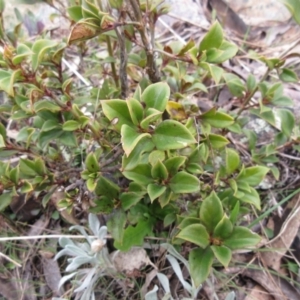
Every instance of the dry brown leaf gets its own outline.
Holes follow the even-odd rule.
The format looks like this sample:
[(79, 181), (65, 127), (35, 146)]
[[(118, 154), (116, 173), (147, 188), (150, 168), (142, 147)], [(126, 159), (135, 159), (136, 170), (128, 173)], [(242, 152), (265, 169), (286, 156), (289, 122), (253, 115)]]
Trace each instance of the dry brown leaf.
[(273, 300), (273, 297), (269, 295), (269, 293), (264, 289), (261, 286), (257, 285), (247, 294), (247, 295), (245, 299), (243, 300)]
[(135, 270), (139, 270), (147, 265), (152, 265), (155, 269), (155, 267), (148, 257), (147, 253), (143, 248), (137, 247), (133, 247), (132, 249), (127, 252), (115, 251), (110, 254), (110, 256), (115, 267), (116, 267), (117, 271), (127, 273), (125, 274), (130, 274), (134, 272)]
[(300, 225), (300, 194), (294, 196), (285, 209), (284, 217), (286, 216), (285, 220), (281, 227), (279, 234), (265, 246), (271, 250), (267, 251), (261, 253), (261, 259), (263, 264), (274, 270), (278, 271), (280, 270), (281, 260), (291, 246), (294, 240), (297, 235)]

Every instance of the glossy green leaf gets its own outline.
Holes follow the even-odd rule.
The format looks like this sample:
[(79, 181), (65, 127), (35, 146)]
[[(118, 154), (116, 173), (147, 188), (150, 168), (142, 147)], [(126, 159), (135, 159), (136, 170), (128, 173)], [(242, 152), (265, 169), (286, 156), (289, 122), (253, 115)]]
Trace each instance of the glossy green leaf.
[(131, 119), (134, 125), (138, 125), (142, 120), (143, 118), (144, 110), (142, 104), (137, 100), (133, 98), (129, 98), (126, 100), (128, 109), (131, 117)]
[(233, 231), (230, 237), (226, 239), (225, 238), (224, 245), (233, 250), (238, 249), (243, 249), (251, 247), (253, 247), (261, 240), (260, 236), (254, 233), (250, 230), (248, 228), (244, 227), (236, 226), (238, 227), (234, 227)]
[(5, 141), (2, 135), (0, 135), (0, 148), (2, 148), (6, 147)]
[(225, 161), (226, 171), (227, 175), (231, 175), (240, 165), (240, 157), (238, 153), (234, 149), (230, 148), (226, 148), (225, 153)]
[(34, 104), (34, 108), (35, 112), (39, 112), (40, 111), (45, 110), (53, 112), (58, 112), (62, 110), (62, 108), (56, 104), (48, 100), (40, 100)]
[(177, 237), (195, 244), (203, 248), (207, 247), (209, 244), (209, 235), (205, 227), (201, 224), (193, 224), (183, 228), (177, 236)]
[(164, 161), (165, 159), (165, 152), (160, 150), (155, 150), (150, 153), (148, 158), (149, 162), (152, 166), (154, 165), (159, 161)]
[(152, 136), (152, 140), (158, 150), (172, 150), (184, 148), (191, 144), (196, 143), (195, 139), (190, 132), (185, 126), (178, 122), (173, 120), (165, 120), (156, 127)]
[(169, 174), (173, 176), (177, 173), (180, 167), (182, 167), (186, 160), (186, 157), (182, 156), (175, 156), (177, 157), (172, 157), (168, 159), (164, 162), (164, 166), (165, 165), (167, 169)]
[(98, 178), (97, 185), (95, 189), (95, 194), (99, 196), (105, 196), (111, 199), (117, 199), (119, 195), (120, 189), (117, 184), (116, 184), (110, 180), (103, 176), (99, 176)]
[(92, 173), (95, 173), (100, 171), (100, 168), (99, 163), (97, 159), (95, 154), (93, 153), (89, 153), (86, 158), (85, 163), (87, 170)]
[(176, 194), (177, 193), (189, 193), (198, 192), (200, 189), (200, 182), (198, 178), (184, 171), (180, 171), (170, 179), (169, 185), (170, 189)]
[(3, 192), (0, 196), (0, 212), (4, 211), (6, 207), (8, 207), (13, 199), (14, 193), (12, 192), (5, 192), (5, 193)]
[(19, 69), (12, 71), (0, 70), (0, 90), (2, 90), (6, 92), (9, 96), (13, 97), (15, 96), (14, 89), (14, 83), (21, 79), (21, 75), (22, 73), (20, 69)]
[(259, 210), (261, 209), (261, 202), (260, 197), (257, 191), (253, 187), (249, 187), (249, 190), (243, 189), (240, 186), (240, 184), (238, 184), (239, 192), (242, 192), (242, 195), (236, 194), (236, 197), (242, 201), (243, 202), (249, 203), (253, 205)]
[(89, 178), (86, 180), (86, 184), (88, 191), (93, 192), (94, 192), (95, 189), (97, 185), (97, 180), (94, 178)]
[(151, 126), (149, 126), (153, 124), (158, 120), (160, 120), (162, 116), (162, 112), (159, 111), (154, 109), (148, 109), (146, 113), (147, 116), (141, 121), (140, 125), (142, 129), (148, 130)]
[(123, 175), (127, 178), (139, 184), (146, 185), (153, 182), (153, 179), (151, 173), (151, 166), (147, 164), (141, 164), (132, 169), (127, 171), (123, 171)]
[(147, 219), (149, 220), (140, 220), (136, 226), (128, 226), (125, 230), (122, 242), (121, 243), (116, 241), (114, 241), (114, 247), (122, 251), (126, 251), (130, 250), (131, 247), (136, 246), (142, 246), (143, 244), (144, 239), (146, 235), (150, 235), (152, 231), (153, 223), (151, 219)]
[(205, 248), (207, 249), (202, 249), (200, 248), (191, 250), (189, 254), (189, 259), (190, 273), (193, 281), (196, 287), (200, 286), (207, 278), (209, 276), (213, 262), (214, 256), (214, 254), (210, 247)]
[(223, 31), (221, 25), (216, 21), (210, 28), (209, 30), (203, 38), (199, 46), (199, 51), (202, 51), (207, 50), (213, 48), (219, 48), (223, 42)]
[(180, 229), (184, 229), (186, 227), (190, 225), (197, 224), (201, 224), (201, 222), (199, 218), (191, 217), (183, 217), (183, 219), (179, 224), (177, 227)]
[(259, 184), (263, 179), (268, 172), (269, 172), (269, 168), (262, 166), (253, 166), (255, 167), (250, 167), (243, 169), (236, 179), (237, 183), (238, 183), (241, 181), (243, 181), (247, 183), (251, 186), (255, 186)]
[(146, 103), (146, 108), (153, 108), (161, 112), (163, 112), (166, 108), (167, 102), (169, 98), (170, 94), (170, 90), (169, 86), (165, 83), (161, 82), (150, 85), (146, 88), (142, 94), (142, 102)]
[(74, 120), (70, 120), (68, 121), (67, 121), (63, 124), (62, 129), (65, 131), (74, 131), (80, 128), (80, 123)]
[(164, 193), (160, 196), (159, 196), (158, 200), (162, 208), (169, 204), (169, 202), (170, 202), (173, 195), (173, 193), (170, 188), (167, 188)]
[(31, 50), (27, 45), (23, 44), (20, 43), (17, 48), (17, 53), (12, 59), (13, 64), (16, 65), (20, 64), (21, 62), (29, 56), (32, 55), (32, 51)]
[(207, 137), (209, 143), (213, 149), (219, 149), (225, 147), (228, 143), (229, 145), (229, 140), (224, 137), (220, 135), (213, 134), (209, 134)]
[(245, 83), (243, 83), (239, 77), (231, 73), (225, 73), (224, 72), (223, 77), (230, 92), (233, 96), (237, 97), (241, 97), (244, 95), (246, 86), (245, 87)]
[(217, 225), (222, 219), (224, 214), (222, 204), (219, 198), (214, 191), (207, 197), (206, 197), (201, 205), (200, 212), (200, 219), (210, 233), (213, 233), (214, 230)]
[(280, 117), (281, 125), (281, 129), (284, 134), (289, 137), (290, 137), (294, 128), (295, 124), (295, 119), (294, 115), (290, 110), (286, 109), (279, 109), (277, 112), (278, 116)]
[(222, 240), (230, 236), (232, 232), (233, 228), (233, 225), (229, 218), (225, 215), (223, 217), (214, 229), (213, 234), (214, 237)]
[(299, 24), (300, 24), (300, 18), (299, 14), (300, 8), (300, 4), (298, 0), (281, 0), (279, 1), (285, 4), (285, 5), (288, 9), (292, 15), (295, 21)]
[(229, 115), (221, 112), (216, 111), (216, 108), (213, 108), (208, 111), (202, 114), (200, 117), (202, 121), (207, 123), (216, 128), (225, 128), (233, 124), (234, 123), (234, 119)]
[(214, 255), (222, 265), (226, 268), (227, 268), (231, 260), (232, 256), (232, 252), (228, 247), (224, 246), (216, 246), (212, 245), (211, 248), (212, 252), (213, 250)]
[(246, 83), (248, 92), (251, 92), (255, 90), (257, 86), (257, 84), (255, 76), (253, 74), (249, 74), (247, 80), (247, 82)]
[(61, 135), (57, 138), (57, 142), (58, 141), (62, 144), (69, 147), (78, 147), (77, 140), (77, 139), (74, 134), (74, 132), (69, 132), (65, 131), (65, 132), (63, 131)]
[(162, 181), (166, 180), (168, 177), (168, 173), (167, 169), (164, 164), (160, 161), (157, 161), (156, 164), (153, 165), (151, 171), (152, 177), (157, 180)]
[(78, 6), (71, 6), (67, 8), (68, 16), (69, 14), (70, 19), (76, 22), (77, 22), (82, 19), (83, 19), (82, 11), (81, 6), (77, 5)]
[(124, 210), (119, 208), (118, 210), (117, 208), (107, 222), (107, 226), (108, 230), (111, 234), (113, 239), (119, 243), (122, 243), (123, 241), (124, 234), (125, 230), (124, 230), (126, 223), (126, 215), (124, 211)]
[(151, 151), (155, 147), (152, 141), (153, 140), (147, 139), (149, 138), (145, 138), (141, 140), (131, 152), (129, 156), (123, 155), (122, 160), (122, 170), (126, 171), (134, 168), (138, 165), (140, 164), (144, 164), (148, 163), (148, 158), (147, 153)]
[(290, 69), (284, 68), (282, 68), (280, 73), (279, 76), (280, 79), (285, 82), (297, 82), (299, 81), (298, 77), (296, 73)]
[(151, 184), (150, 183), (147, 187), (147, 191), (150, 198), (152, 202), (159, 197), (166, 191), (166, 187), (164, 186), (159, 185), (155, 183)]
[(133, 127), (133, 125), (128, 107), (126, 101), (117, 99), (113, 99), (115, 100), (103, 100), (101, 101), (103, 112), (107, 118), (111, 121), (116, 119), (116, 124), (115, 122), (114, 127), (118, 130), (120, 130), (122, 125), (125, 124), (129, 126)]
[(32, 49), (33, 54), (32, 57), (32, 67), (35, 72), (41, 63), (47, 51), (52, 48), (57, 46), (57, 42), (53, 40), (49, 39), (39, 39), (33, 44)]
[(233, 223), (231, 224), (235, 224), (237, 220), (240, 210), (240, 202), (238, 201), (236, 201), (236, 203), (230, 213), (230, 221)]
[(219, 67), (215, 65), (204, 62), (199, 65), (209, 72), (210, 76), (212, 77), (216, 84), (219, 84), (220, 81), (224, 72), (223, 68)]
[(140, 193), (132, 192), (126, 192), (121, 194), (120, 199), (122, 204), (122, 208), (125, 210), (127, 210), (138, 203), (143, 197), (144, 196)]
[(121, 129), (121, 138), (122, 146), (126, 155), (129, 156), (130, 154), (136, 146), (142, 139), (147, 138), (151, 138), (151, 135), (147, 133), (143, 133), (141, 134), (131, 127), (125, 124), (124, 124)]

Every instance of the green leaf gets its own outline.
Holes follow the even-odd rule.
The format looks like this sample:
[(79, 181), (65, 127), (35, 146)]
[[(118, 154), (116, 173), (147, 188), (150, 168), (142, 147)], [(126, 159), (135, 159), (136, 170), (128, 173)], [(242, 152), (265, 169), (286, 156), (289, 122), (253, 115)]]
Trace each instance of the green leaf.
[(224, 246), (216, 246), (212, 245), (211, 248), (214, 254), (214, 255), (222, 265), (226, 268), (227, 268), (231, 260), (232, 256), (232, 252), (228, 247)]
[(62, 108), (54, 103), (48, 100), (40, 100), (34, 104), (34, 108), (35, 112), (39, 112), (40, 111), (45, 110), (53, 112), (58, 112), (62, 110)]
[(99, 195), (105, 196), (111, 199), (117, 199), (119, 195), (120, 189), (115, 183), (103, 176), (99, 176), (98, 179), (97, 185), (95, 189), (95, 194), (99, 196), (101, 196)]
[(115, 120), (118, 122), (114, 125), (118, 132), (121, 128), (123, 124), (133, 127), (133, 123), (132, 122), (131, 117), (126, 101), (117, 99), (113, 99), (115, 100), (102, 100), (101, 103), (104, 115), (111, 121)]
[[(41, 131), (45, 132), (50, 131), (54, 129), (60, 128), (61, 125), (60, 125), (58, 121), (54, 120), (46, 120), (48, 121), (44, 122), (43, 127), (42, 125)], [(27, 130), (26, 131), (27, 133)]]
[(128, 109), (133, 123), (135, 125), (137, 125), (141, 122), (143, 118), (143, 112), (144, 110), (142, 104), (137, 100), (133, 98), (129, 98), (126, 100)]
[(13, 97), (15, 96), (14, 87), (14, 83), (20, 79), (21, 79), (22, 73), (20, 69), (16, 69), (18, 70), (12, 71), (0, 70), (0, 90), (2, 90), (6, 92), (9, 96)]
[(195, 224), (201, 224), (201, 222), (199, 218), (191, 217), (184, 217), (183, 219), (177, 227), (180, 229), (182, 229), (190, 225)]
[(243, 169), (236, 179), (237, 183), (244, 181), (245, 182), (252, 186), (256, 186), (257, 185), (264, 179), (265, 175), (269, 172), (269, 168), (262, 166), (253, 166), (255, 167), (251, 167)]
[(76, 22), (81, 21), (79, 20), (83, 19), (82, 11), (81, 6), (77, 5), (78, 6), (71, 6), (67, 8), (68, 16), (69, 14), (70, 19)]
[(281, 129), (284, 134), (288, 137), (290, 137), (294, 128), (295, 124), (295, 119), (294, 115), (290, 110), (286, 109), (279, 109), (277, 112), (280, 118), (281, 124)]
[(151, 139), (151, 135), (147, 133), (143, 133), (141, 134), (131, 127), (125, 124), (124, 124), (121, 129), (121, 138), (122, 146), (126, 155), (128, 157), (136, 146), (142, 139), (150, 137)]
[(166, 187), (164, 186), (158, 185), (160, 184), (152, 183), (154, 184), (149, 184), (147, 187), (147, 191), (150, 198), (152, 202), (159, 197), (166, 191)]
[(125, 230), (122, 242), (121, 243), (115, 240), (114, 243), (114, 247), (122, 251), (129, 251), (132, 246), (142, 246), (143, 244), (144, 238), (146, 235), (150, 235), (152, 231), (153, 223), (151, 219), (147, 219), (149, 220), (140, 220), (136, 226), (134, 227), (130, 225)]
[(200, 248), (191, 250), (189, 254), (189, 259), (190, 273), (195, 286), (198, 287), (206, 280), (210, 273), (213, 262), (214, 256), (214, 254), (210, 247), (205, 248), (207, 249), (202, 249)]
[(239, 155), (236, 151), (231, 148), (226, 148), (225, 152), (226, 158), (225, 156), (226, 171), (227, 175), (230, 175), (239, 167), (240, 163), (240, 159)]
[(285, 68), (282, 68), (280, 73), (279, 76), (280, 79), (285, 82), (298, 82), (299, 80), (297, 74), (293, 71), (289, 69)]
[(2, 193), (2, 195), (0, 195), (0, 212), (4, 211), (6, 207), (8, 207), (10, 204), (13, 198), (14, 194), (13, 192), (5, 192), (7, 193)]
[(205, 199), (201, 205), (200, 212), (200, 219), (210, 233), (212, 233), (217, 225), (222, 219), (224, 214), (222, 204), (220, 200), (214, 191)]
[(17, 48), (17, 55), (15, 55), (12, 59), (13, 64), (16, 65), (20, 64), (24, 59), (30, 55), (32, 55), (32, 51), (31, 50), (27, 45), (23, 44), (19, 44)]
[(0, 135), (0, 148), (2, 148), (6, 147), (5, 141), (2, 135)]
[(231, 235), (233, 229), (233, 225), (230, 220), (225, 214), (223, 217), (214, 229), (213, 234), (214, 237), (220, 239), (224, 239)]
[(173, 176), (177, 173), (179, 168), (182, 167), (186, 160), (186, 157), (182, 156), (175, 156), (177, 157), (172, 157), (168, 159), (164, 162), (164, 164), (166, 167), (170, 175)]
[(23, 159), (21, 158), (19, 163), (20, 173), (20, 174), (23, 179), (25, 175), (25, 178), (31, 177), (35, 177), (35, 176), (39, 175), (36, 170), (35, 161), (34, 161), (27, 159)]
[(97, 185), (97, 182), (96, 178), (89, 178), (86, 180), (86, 184), (88, 191), (93, 192), (94, 192), (95, 189)]
[(221, 112), (216, 111), (216, 109), (215, 107), (202, 114), (200, 117), (202, 121), (207, 123), (216, 128), (225, 128), (233, 124), (234, 123), (234, 119), (229, 115)]
[(146, 108), (153, 108), (161, 112), (163, 112), (166, 108), (167, 102), (169, 98), (170, 94), (170, 90), (169, 86), (165, 83), (161, 82), (158, 82), (147, 87), (142, 94), (142, 102), (146, 103)]
[(261, 240), (260, 236), (254, 233), (250, 230), (248, 228), (237, 226), (238, 227), (234, 227), (233, 231), (230, 237), (226, 239), (225, 238), (224, 245), (233, 250), (238, 249), (243, 249), (251, 247), (253, 247)]
[(228, 87), (231, 94), (236, 97), (241, 97), (244, 95), (245, 91), (245, 83), (242, 82), (239, 77), (233, 74), (229, 73), (225, 73), (224, 72), (223, 77)]
[(165, 192), (160, 196), (158, 200), (162, 208), (166, 206), (170, 202), (173, 195), (173, 193), (170, 188), (167, 188)]
[(62, 129), (65, 131), (74, 131), (80, 128), (81, 124), (74, 120), (70, 120), (68, 121), (67, 121), (63, 124)]
[(153, 182), (153, 179), (151, 173), (151, 166), (147, 164), (141, 164), (132, 169), (127, 171), (123, 171), (123, 175), (127, 178), (134, 181), (135, 182), (142, 185), (148, 185), (148, 184)]
[(169, 186), (172, 191), (176, 194), (185, 193), (189, 193), (198, 192), (200, 189), (200, 182), (198, 178), (184, 171), (180, 171), (172, 177), (169, 183)]
[(205, 227), (201, 224), (192, 224), (182, 229), (177, 236), (177, 237), (182, 239), (193, 243), (203, 248), (207, 247), (209, 244), (209, 235)]
[(153, 178), (157, 180), (163, 181), (167, 179), (168, 177), (168, 173), (167, 169), (164, 164), (160, 161), (157, 161), (155, 165), (152, 166), (151, 173)]
[(251, 92), (255, 90), (257, 86), (257, 84), (255, 76), (251, 74), (249, 74), (247, 80), (246, 85), (247, 83), (247, 88), (248, 92)]
[(258, 193), (254, 188), (249, 186), (249, 190), (241, 188), (240, 184), (238, 184), (239, 191), (243, 193), (240, 197), (237, 193), (236, 196), (237, 198), (244, 202), (249, 203), (253, 205), (259, 210), (261, 209), (261, 204), (260, 197)]
[(85, 162), (86, 168), (90, 173), (95, 173), (100, 171), (100, 168), (99, 163), (97, 159), (95, 154), (93, 153), (89, 153), (86, 158)]
[(144, 196), (140, 193), (132, 192), (126, 192), (121, 194), (120, 199), (122, 204), (122, 208), (125, 210), (127, 210), (138, 203), (143, 197)]
[(74, 132), (69, 132), (65, 131), (67, 132), (62, 132), (62, 134), (58, 137), (58, 141), (59, 141), (64, 145), (70, 147), (78, 147), (77, 143), (77, 139), (74, 134)]
[(300, 18), (299, 14), (300, 8), (300, 4), (298, 0), (281, 0), (279, 1), (285, 4), (285, 5), (288, 9), (292, 15), (295, 21), (299, 24), (300, 24)]
[(122, 170), (126, 170), (124, 171), (130, 170), (136, 167), (137, 165), (142, 164), (148, 163), (148, 159), (147, 153), (151, 151), (155, 147), (153, 143), (150, 139), (145, 138), (141, 140), (140, 141), (127, 158), (126, 155), (123, 155), (122, 160)]
[(219, 84), (220, 81), (224, 72), (223, 68), (216, 66), (215, 65), (204, 62), (199, 65), (209, 72), (210, 75), (214, 80), (216, 84)]
[(213, 48), (219, 48), (223, 42), (223, 31), (221, 25), (216, 21), (210, 28), (209, 30), (203, 38), (201, 42), (200, 41), (199, 50), (200, 52)]
[(124, 234), (125, 230), (124, 230), (126, 223), (126, 215), (123, 209), (116, 209), (113, 214), (107, 222), (108, 231), (110, 232), (114, 240), (118, 242), (118, 243), (122, 243), (123, 241)]
[(165, 152), (160, 150), (156, 150), (152, 151), (149, 155), (148, 159), (149, 163), (153, 166), (154, 165), (159, 161), (164, 161), (165, 159)]
[(140, 127), (143, 129), (148, 130), (151, 124), (155, 123), (157, 120), (161, 119), (162, 114), (163, 113), (159, 111), (152, 108), (151, 108), (146, 111), (146, 113), (147, 117), (142, 120), (140, 124)]
[(190, 132), (185, 126), (178, 122), (173, 120), (165, 120), (156, 127), (152, 136), (152, 140), (158, 150), (172, 150), (184, 148), (191, 144), (196, 143), (195, 139)]
[(35, 72), (42, 61), (48, 49), (53, 48), (53, 47), (57, 46), (57, 42), (53, 40), (43, 39), (39, 39), (33, 44), (32, 49), (33, 54), (32, 57), (32, 67)]
[(213, 134), (209, 134), (207, 137), (208, 140), (210, 144), (213, 149), (219, 149), (225, 147), (229, 142), (226, 138), (220, 135)]

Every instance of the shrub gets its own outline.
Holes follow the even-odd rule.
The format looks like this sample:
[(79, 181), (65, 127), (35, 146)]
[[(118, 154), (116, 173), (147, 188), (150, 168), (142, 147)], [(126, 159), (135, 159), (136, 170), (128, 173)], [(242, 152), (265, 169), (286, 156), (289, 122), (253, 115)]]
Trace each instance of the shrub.
[[(276, 165), (278, 151), (287, 145), (291, 146), (299, 141), (299, 135), (295, 130), (295, 119), (292, 112), (284, 107), (291, 105), (291, 100), (284, 95), (281, 80), (296, 81), (298, 76), (291, 70), (283, 67), (286, 58), (267, 58), (251, 53), (252, 57), (266, 64), (268, 70), (259, 83), (252, 74), (244, 81), (221, 64), (237, 56), (238, 46), (225, 38), (220, 24), (215, 21), (199, 43), (191, 40), (184, 44), (175, 41), (167, 45), (155, 44), (155, 23), (159, 17), (167, 12), (167, 6), (156, 0), (149, 8), (148, 1), (128, 1), (126, 10), (122, 0), (109, 2), (109, 7), (92, 0), (70, 1), (66, 15), (73, 25), (68, 39), (53, 40), (47, 30), (29, 41), (21, 30), (9, 35), (4, 22), (0, 32), (2, 50), (0, 56), (0, 87), (8, 97), (0, 107), (2, 123), (0, 127), (0, 172), (1, 184), (0, 209), (5, 212), (15, 195), (25, 194), (27, 200), (34, 195), (46, 207), (53, 203), (59, 211), (64, 210), (64, 217), (74, 214), (74, 207), (84, 203), (80, 210), (108, 216), (107, 227), (116, 249), (127, 251), (134, 246), (142, 246), (146, 237), (164, 237), (168, 243), (178, 246), (190, 241), (192, 248), (188, 257), (191, 276), (196, 287), (206, 280), (216, 258), (225, 268), (230, 264), (233, 249), (252, 248), (261, 238), (240, 222), (251, 209), (260, 210), (261, 204), (257, 187), (269, 171), (278, 179), (279, 171)], [(210, 83), (227, 86), (230, 92), (241, 104), (239, 111), (228, 111), (215, 107), (202, 112), (193, 98), (207, 93)], [(242, 129), (246, 111), (253, 114), (277, 130), (274, 141), (258, 149), (255, 145), (255, 136)], [(78, 51), (83, 58), (85, 83), (89, 75), (94, 74), (96, 84), (85, 87), (62, 66), (70, 49)], [(253, 145), (250, 159), (245, 160), (229, 136), (236, 134), (248, 137), (249, 147)], [(271, 72), (280, 76), (274, 83), (267, 83), (266, 78)], [(249, 104), (256, 91), (259, 95), (258, 104)], [(63, 193), (54, 201), (52, 196), (62, 189)], [(12, 125), (18, 132), (16, 138), (11, 135)], [(17, 157), (17, 163), (10, 163), (10, 157)], [(98, 54), (105, 50), (105, 57)], [(4, 0), (0, 6), (4, 10)]]

